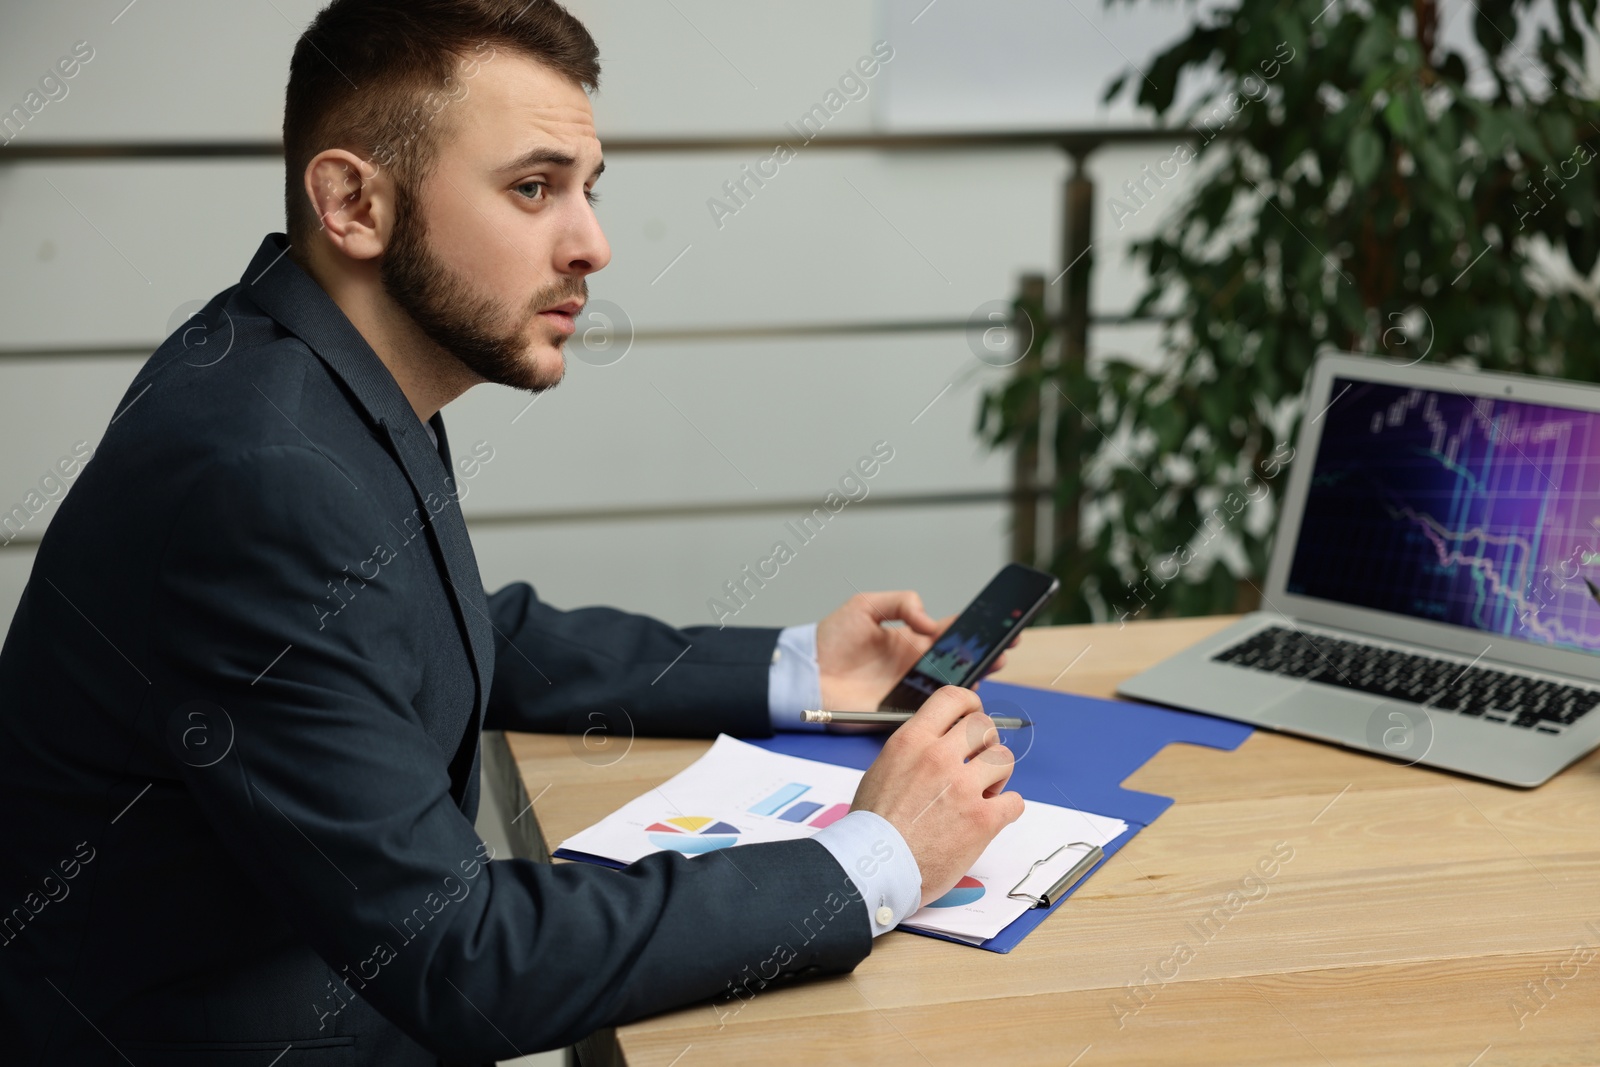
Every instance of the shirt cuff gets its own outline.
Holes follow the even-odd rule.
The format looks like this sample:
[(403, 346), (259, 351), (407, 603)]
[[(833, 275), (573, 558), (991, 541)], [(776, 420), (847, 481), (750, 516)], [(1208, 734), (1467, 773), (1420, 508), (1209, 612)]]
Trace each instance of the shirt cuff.
[(882, 816), (866, 810), (855, 810), (817, 832), (812, 839), (825, 846), (844, 869), (865, 904), (873, 938), (882, 935), (919, 909), (921, 895), (920, 868), (900, 833)]
[(826, 731), (826, 724), (801, 722), (801, 710), (821, 708), (820, 672), (816, 657), (816, 623), (786, 628), (780, 631), (769, 672), (769, 715), (773, 730)]

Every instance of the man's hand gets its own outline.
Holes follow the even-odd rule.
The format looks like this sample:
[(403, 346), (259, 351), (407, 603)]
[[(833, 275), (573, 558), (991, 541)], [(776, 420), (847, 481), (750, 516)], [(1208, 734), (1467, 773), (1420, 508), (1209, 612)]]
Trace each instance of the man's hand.
[[(954, 619), (954, 615), (935, 621), (925, 610), (920, 597), (913, 591), (858, 593), (817, 624), (817, 660), (821, 681), (822, 708), (829, 710), (852, 711), (876, 711), (883, 700)], [(999, 670), (1005, 659), (1002, 653), (988, 671)], [(897, 620), (905, 626), (891, 626)]]
[(948, 685), (936, 691), (910, 720), (900, 726), (889, 738), (858, 786), (851, 810), (871, 810), (889, 821), (906, 841), (921, 871), (923, 905), (951, 890), (999, 831), (1020, 817), (1025, 805), (1019, 793), (1003, 791), (1014, 767), (1014, 756), (999, 740), (999, 734), (973, 691)]

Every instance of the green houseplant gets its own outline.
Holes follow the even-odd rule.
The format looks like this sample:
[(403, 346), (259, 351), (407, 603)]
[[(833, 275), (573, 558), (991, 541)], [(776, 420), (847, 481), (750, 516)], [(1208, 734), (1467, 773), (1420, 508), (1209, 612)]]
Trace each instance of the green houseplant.
[[(1050, 565), (1064, 580), (1053, 622), (1226, 612), (1255, 606), (1299, 418), (1297, 395), (1316, 352), (1330, 347), (1410, 362), (1427, 359), (1590, 380), (1600, 378), (1594, 278), (1600, 235), (1594, 208), (1600, 183), (1600, 105), (1584, 71), (1584, 36), (1593, 36), (1596, 0), (1556, 0), (1552, 9), (1521, 0), (1485, 0), (1453, 15), (1470, 21), (1475, 48), (1443, 46), (1436, 2), (1238, 0), (1210, 14), (1146, 68), (1113, 81), (1105, 99), (1127, 92), (1175, 131), (1173, 153), (1156, 165), (1182, 205), (1157, 235), (1132, 246), (1148, 277), (1134, 312), (1164, 321), (1159, 363), (1106, 354), (1089, 368), (1069, 358), (1024, 360), (1020, 374), (982, 400), (978, 433), (996, 447), (1017, 447), (1056, 434), (1055, 506), (1079, 517), (1076, 539), (1054, 545)], [(1061, 417), (1047, 428), (1040, 422), (1040, 398), (1057, 395)], [(1033, 346), (1046, 353), (1057, 331), (1039, 329)], [(1018, 302), (1038, 323), (1047, 309)]]

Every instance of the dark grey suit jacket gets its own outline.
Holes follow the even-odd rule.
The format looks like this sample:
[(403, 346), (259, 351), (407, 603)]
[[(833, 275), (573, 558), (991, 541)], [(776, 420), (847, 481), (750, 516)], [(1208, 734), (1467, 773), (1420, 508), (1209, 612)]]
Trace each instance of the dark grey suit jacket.
[(436, 449), (391, 376), (345, 315), (269, 234), (243, 276), (149, 358), (48, 529), (0, 659), (0, 1029), (7, 1063), (400, 1065), (487, 1061), (572, 1042), (593, 1030), (717, 994), (747, 997), (769, 982), (851, 969), (871, 948), (866, 908), (840, 865), (815, 841), (741, 847), (692, 859), (657, 853), (623, 871), (487, 857), (475, 832), (481, 728), (582, 733), (596, 711), (648, 733), (765, 735), (773, 630), (673, 627), (610, 609), (552, 610), (522, 583), (485, 597), (458, 502), (441, 418)]

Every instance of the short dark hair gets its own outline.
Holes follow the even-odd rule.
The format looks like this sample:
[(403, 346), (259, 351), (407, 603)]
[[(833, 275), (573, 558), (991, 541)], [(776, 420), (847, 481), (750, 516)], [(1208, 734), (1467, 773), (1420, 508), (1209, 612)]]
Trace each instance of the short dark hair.
[(432, 100), (453, 98), (450, 86), (461, 82), (461, 61), (506, 50), (533, 58), (592, 93), (599, 87), (599, 47), (580, 21), (554, 0), (333, 0), (298, 39), (291, 61), (283, 119), (286, 228), (291, 248), (303, 253), (320, 223), (304, 189), (304, 171), (315, 154), (332, 147), (346, 148), (389, 169), (404, 193), (414, 191), (436, 161), (445, 104), (434, 110)]

